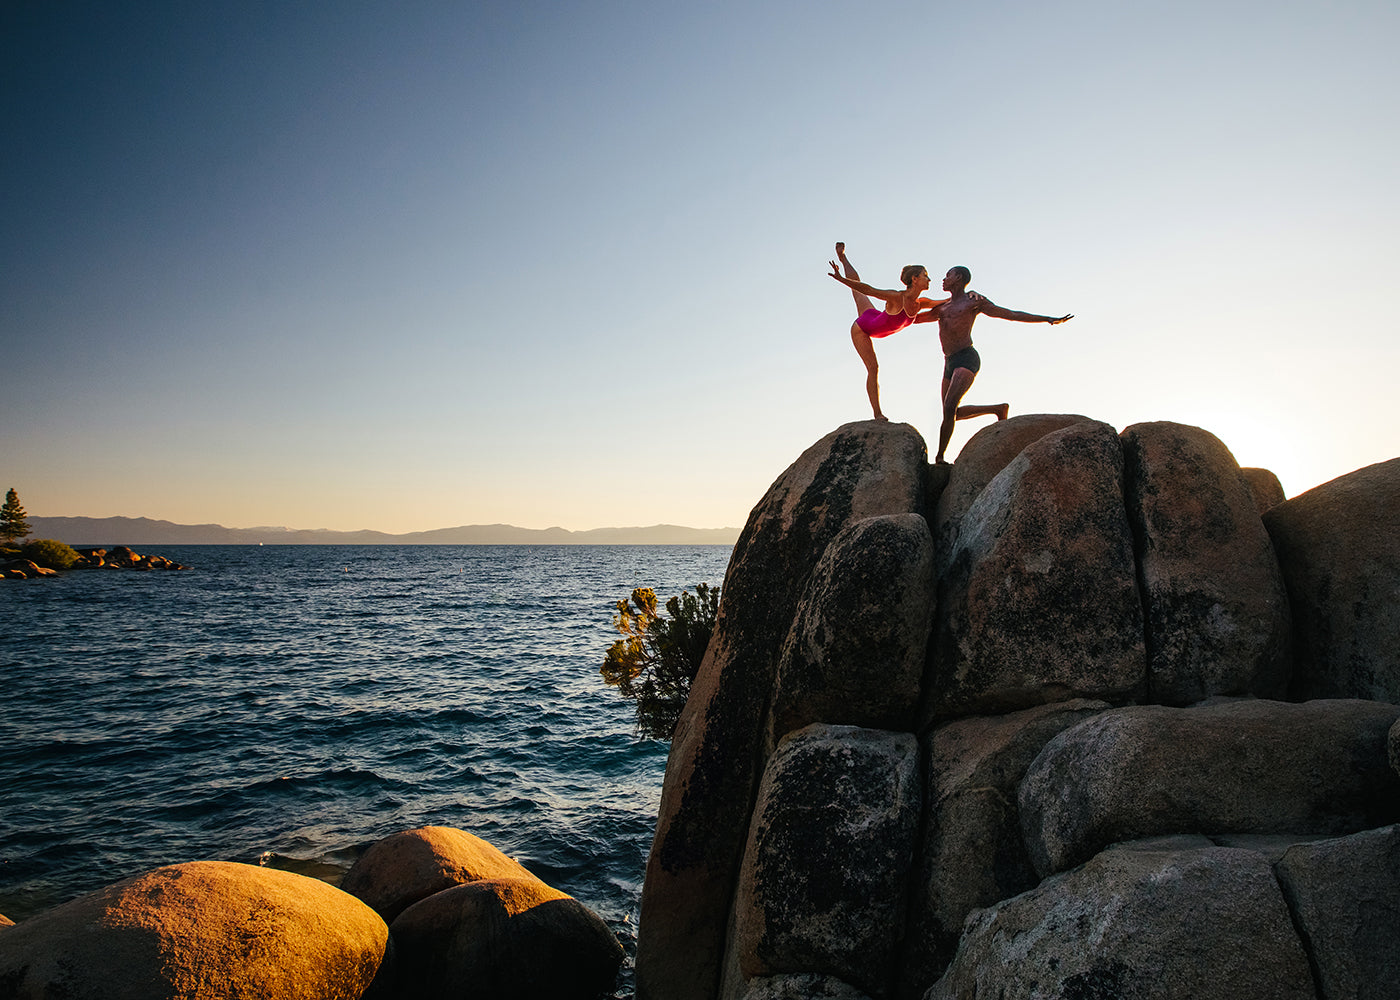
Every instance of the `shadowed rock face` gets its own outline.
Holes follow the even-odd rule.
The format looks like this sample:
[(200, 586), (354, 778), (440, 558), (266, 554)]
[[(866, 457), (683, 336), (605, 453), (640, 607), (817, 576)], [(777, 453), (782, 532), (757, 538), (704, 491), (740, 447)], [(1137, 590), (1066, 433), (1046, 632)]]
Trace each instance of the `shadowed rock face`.
[(761, 740), (779, 657), (807, 581), (828, 544), (847, 526), (869, 517), (924, 511), (927, 451), (922, 438), (909, 425), (867, 422), (843, 426), (811, 447), (775, 483), (753, 511), (730, 560), (714, 634), (673, 738), (642, 899), (636, 972), (639, 997), (684, 1000), (713, 997), (718, 987), (726, 925), (761, 767)]
[(902, 973), (902, 996), (920, 996), (952, 959), (965, 919), (974, 911), (1035, 887), (1039, 880), (1023, 841), (1016, 792), (1027, 769), (1051, 737), (1110, 707), (1104, 702), (1074, 700), (998, 716), (959, 719), (935, 730), (924, 740), (927, 816), (910, 906), (910, 929)]
[(912, 734), (839, 726), (813, 725), (792, 734), (779, 745), (764, 775), (748, 839), (735, 906), (735, 942), (739, 967), (745, 978), (816, 969), (831, 973), (875, 998), (888, 996), (905, 910), (905, 891), (920, 813), (917, 742)]
[(1229, 450), (1216, 437), (1198, 428), (1166, 422), (1136, 424), (1123, 431), (1127, 511), (1133, 527), (1139, 577), (1145, 604), (1145, 627), (1151, 703), (1187, 705), (1213, 695), (1256, 694), (1277, 699), (1285, 694), (1291, 665), (1289, 609), (1278, 562), (1250, 492)]
[(964, 514), (938, 588), (934, 646), (925, 683), (923, 725), (943, 717), (1009, 711), (1078, 696), (1115, 701), (1133, 700), (1146, 692), (1146, 673), (1141, 604), (1138, 593), (1131, 535), (1122, 500), (1122, 455), (1116, 431), (1105, 424), (1089, 421), (1050, 433), (1031, 443), (988, 484)]
[(1120, 998), (1175, 1000), (1179, 998), (1230, 998), (1234, 1000), (1314, 1000), (1312, 975), (1269, 864), (1256, 852), (1205, 846), (1198, 839), (1120, 847), (1103, 852), (1082, 868), (1048, 880), (1035, 889), (977, 913), (969, 920), (959, 952), (948, 972), (927, 995), (927, 1000), (958, 1000), (986, 996), (1004, 1000)]
[(1323, 997), (1381, 997), (1394, 995), (1400, 979), (1400, 862), (1400, 827), (1390, 826), (1345, 837), (1290, 847), (1276, 866), (1277, 875), (1313, 962)]
[(1242, 467), (1240, 471), (1258, 511), (1261, 516), (1268, 510), (1285, 501), (1286, 495), (1280, 482), (1275, 474), (1268, 469), (1247, 467)]
[(1358, 697), (1400, 702), (1400, 532), (1400, 458), (1352, 472), (1271, 508), (1263, 517), (1276, 549), (1292, 607), (1295, 641), (1295, 671), (1290, 698)]
[(923, 677), (928, 634), (933, 610), (933, 543), (924, 517), (912, 513), (865, 519), (849, 526), (831, 542), (813, 573), (781, 655), (767, 743), (769, 748), (785, 735), (814, 721), (910, 731)]
[(399, 995), (424, 999), (460, 997), (469, 983), (473, 995), (532, 1000), (590, 1000), (612, 990), (624, 955), (620, 944), (597, 915), (572, 898), (531, 876), (475, 881), (440, 891), (406, 908), (390, 926), (397, 949)]
[(172, 997), (208, 996), (215, 983), (220, 996), (261, 998), (265, 1000), (359, 1000), (374, 981), (388, 950), (388, 929), (377, 914), (357, 899), (315, 879), (256, 866), (221, 862), (194, 862), (161, 868), (59, 906), (0, 933), (0, 997), (78, 1000), (167, 1000)]
[(1023, 834), (1033, 862), (1042, 876), (1069, 869), (1113, 842), (1176, 833), (1278, 833), (1304, 831), (1338, 834), (1358, 831), (1400, 820), (1400, 777), (1388, 766), (1388, 732), (1400, 715), (1400, 707), (1367, 701), (1320, 701), (1300, 704), (1242, 699), (1213, 702), (1185, 709), (1143, 705), (1110, 710), (1077, 725), (1052, 739), (1028, 769), (1019, 791)]

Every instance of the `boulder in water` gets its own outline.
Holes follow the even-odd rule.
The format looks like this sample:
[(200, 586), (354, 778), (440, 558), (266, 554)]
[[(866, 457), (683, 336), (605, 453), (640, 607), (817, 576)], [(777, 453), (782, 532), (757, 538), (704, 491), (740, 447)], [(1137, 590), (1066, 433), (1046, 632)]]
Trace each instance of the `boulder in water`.
[(528, 870), (487, 842), (467, 832), (450, 827), (428, 826), (394, 834), (375, 843), (359, 857), (341, 882), (341, 889), (362, 900), (390, 923), (406, 908), (421, 899), (453, 886), (483, 879), (514, 878), (535, 878)]
[(388, 928), (374, 911), (354, 897), (317, 880), (281, 871), (243, 864), (204, 861), (167, 866), (61, 905), (0, 933), (0, 984), (5, 996), (23, 1000), (60, 997), (70, 1000), (168, 1000), (178, 997), (256, 997), (260, 1000), (360, 1000), (375, 981), (389, 947)]
[(396, 945), (396, 982), (401, 995), (419, 1000), (454, 1000), (465, 995), (490, 997), (494, 1000), (589, 1000), (612, 991), (624, 954), (621, 946), (599, 917), (576, 900), (532, 877), (477, 880), (440, 891), (409, 906), (394, 920), (390, 928)]

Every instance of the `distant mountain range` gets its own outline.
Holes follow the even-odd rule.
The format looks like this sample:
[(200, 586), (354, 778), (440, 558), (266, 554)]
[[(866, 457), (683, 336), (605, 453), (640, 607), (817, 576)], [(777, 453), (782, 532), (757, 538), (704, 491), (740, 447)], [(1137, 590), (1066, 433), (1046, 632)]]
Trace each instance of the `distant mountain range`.
[(701, 529), (670, 525), (611, 528), (572, 531), (561, 528), (530, 529), (501, 524), (463, 526), (400, 534), (371, 531), (341, 531), (276, 527), (230, 528), (215, 524), (187, 525), (145, 518), (115, 517), (106, 518), (29, 516), (30, 538), (53, 538), (74, 546), (94, 546), (182, 544), (498, 544), (735, 544), (740, 531), (736, 528)]

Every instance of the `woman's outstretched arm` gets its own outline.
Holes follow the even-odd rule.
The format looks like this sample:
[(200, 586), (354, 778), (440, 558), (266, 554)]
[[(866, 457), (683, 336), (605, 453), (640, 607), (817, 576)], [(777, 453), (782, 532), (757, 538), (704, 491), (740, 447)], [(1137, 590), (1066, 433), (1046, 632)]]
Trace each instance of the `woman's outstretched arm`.
[(835, 262), (829, 262), (833, 270), (829, 276), (853, 289), (873, 298), (878, 298), (887, 302), (896, 299), (902, 299), (906, 293), (902, 291), (877, 289), (864, 282), (847, 278), (840, 273), (838, 266)]

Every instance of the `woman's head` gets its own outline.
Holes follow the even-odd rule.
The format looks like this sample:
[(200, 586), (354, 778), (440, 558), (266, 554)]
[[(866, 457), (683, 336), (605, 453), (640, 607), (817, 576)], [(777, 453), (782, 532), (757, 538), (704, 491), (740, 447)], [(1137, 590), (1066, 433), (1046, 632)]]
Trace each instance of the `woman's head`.
[(921, 275), (927, 277), (927, 270), (923, 265), (911, 264), (904, 267), (901, 272), (901, 280), (906, 288), (910, 287), (913, 283), (915, 279)]

